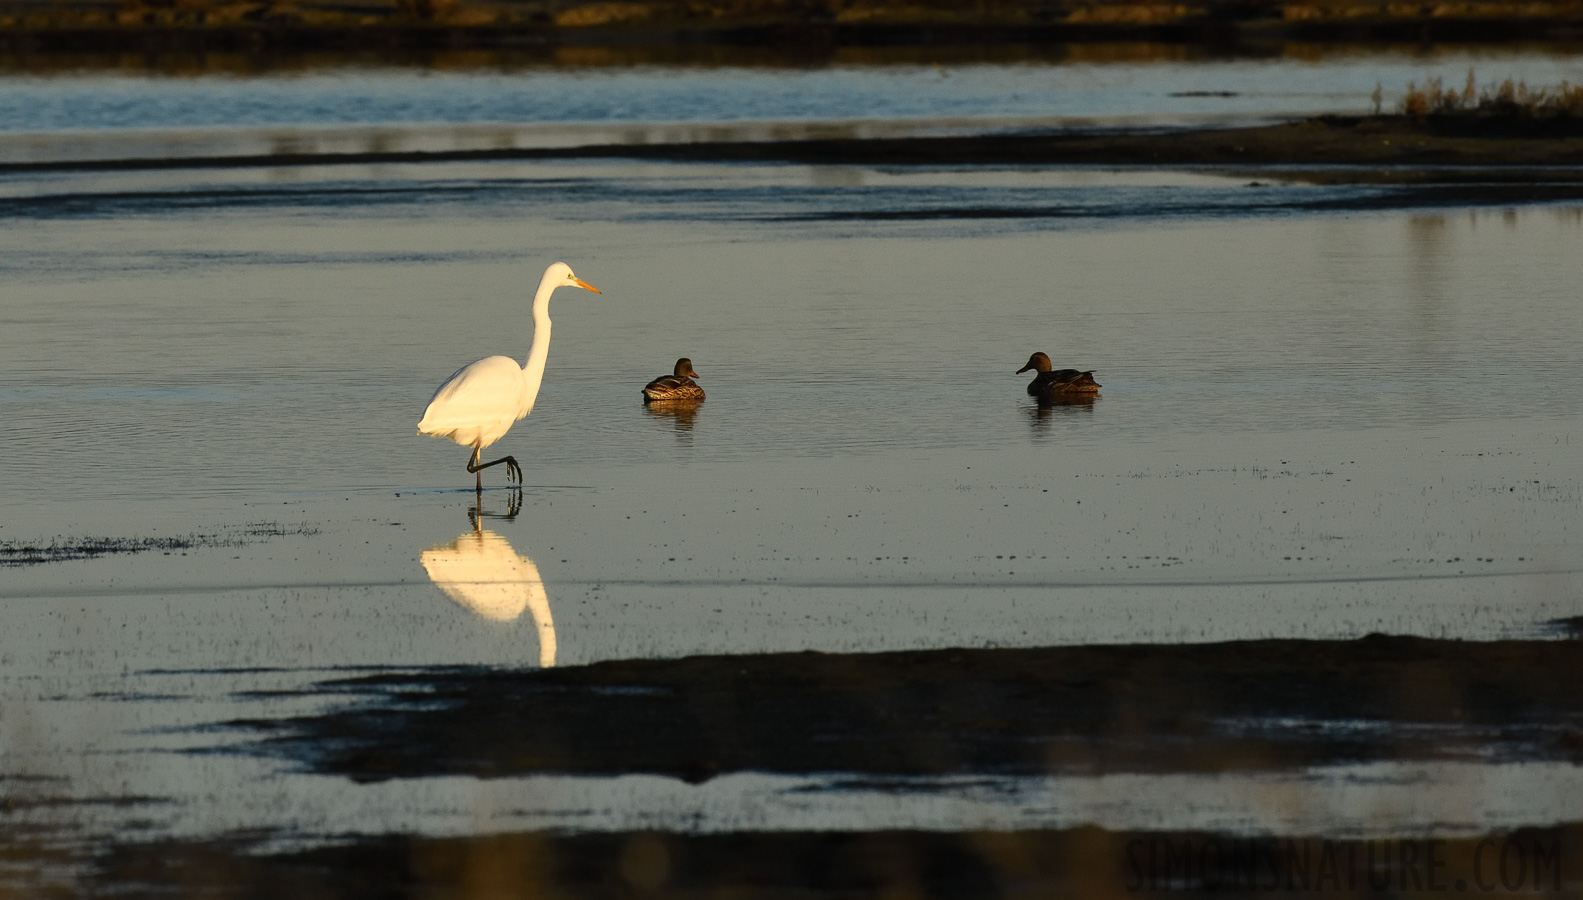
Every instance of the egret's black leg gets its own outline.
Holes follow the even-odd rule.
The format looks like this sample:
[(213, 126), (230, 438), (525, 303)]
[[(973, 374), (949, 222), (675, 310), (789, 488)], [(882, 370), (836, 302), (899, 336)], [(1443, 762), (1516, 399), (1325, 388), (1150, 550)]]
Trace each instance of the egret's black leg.
[[(467, 466), (467, 472), (478, 474), (482, 469), (503, 463), (507, 465), (508, 480), (513, 480), (519, 484), (522, 480), (522, 473), (520, 467), (514, 457), (507, 456), (488, 462), (479, 462), (479, 448), (475, 448), (470, 461)], [(481, 475), (479, 475), (477, 490), (481, 491)]]

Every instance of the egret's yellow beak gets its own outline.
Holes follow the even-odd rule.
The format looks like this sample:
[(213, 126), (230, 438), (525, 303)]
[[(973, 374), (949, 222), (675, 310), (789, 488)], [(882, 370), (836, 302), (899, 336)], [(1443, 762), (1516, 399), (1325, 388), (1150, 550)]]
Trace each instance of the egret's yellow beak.
[(583, 288), (591, 291), (597, 294), (603, 294), (600, 290), (587, 283), (581, 279), (573, 277), (577, 285)]

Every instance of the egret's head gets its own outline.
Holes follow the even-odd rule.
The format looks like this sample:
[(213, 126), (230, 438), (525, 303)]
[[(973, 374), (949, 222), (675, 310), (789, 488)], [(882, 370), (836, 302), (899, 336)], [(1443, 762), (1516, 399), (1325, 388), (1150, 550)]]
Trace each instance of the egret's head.
[(1031, 370), (1039, 372), (1047, 372), (1051, 370), (1051, 362), (1048, 356), (1042, 352), (1035, 352), (1030, 357), (1026, 365), (1014, 374), (1019, 374)]
[(548, 268), (545, 274), (544, 281), (556, 287), (579, 287), (597, 293), (603, 293), (596, 288), (577, 277), (568, 265), (562, 262), (557, 262)]
[(696, 378), (701, 377), (693, 369), (692, 364), (689, 358), (680, 358), (676, 363), (674, 369), (674, 375), (679, 376), (684, 376)]

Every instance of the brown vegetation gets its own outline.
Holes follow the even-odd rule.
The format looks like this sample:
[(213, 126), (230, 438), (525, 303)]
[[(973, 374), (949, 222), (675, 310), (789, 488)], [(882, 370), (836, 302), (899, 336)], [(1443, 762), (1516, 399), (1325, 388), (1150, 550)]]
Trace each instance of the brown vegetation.
[(631, 42), (668, 41), (680, 34), (723, 43), (797, 41), (814, 32), (827, 42), (1062, 40), (1127, 40), (1141, 38), (1194, 41), (1259, 40), (1420, 40), (1430, 37), (1482, 41), (1574, 35), (1583, 19), (1583, 0), (1457, 0), (1453, 2), (1379, 2), (1375, 0), (1257, 0), (1234, 4), (1197, 0), (981, 0), (970, 4), (949, 0), (0, 0), (0, 49), (24, 41), (33, 46), (113, 46), (153, 33), (190, 43), (250, 39), (285, 43), (283, 35), (334, 34), (336, 42), (408, 45), (434, 41), (434, 31), (444, 32), (447, 44), (487, 45), (527, 37), (583, 40), (591, 32)]
[[(1476, 89), (1475, 72), (1470, 68), (1465, 84), (1460, 90), (1446, 87), (1439, 77), (1428, 80), (1421, 88), (1411, 81), (1399, 106), (1400, 113), (1416, 120), (1423, 120), (1432, 116), (1480, 116), (1524, 118), (1583, 117), (1583, 86), (1575, 86), (1563, 80), (1558, 86), (1531, 88), (1523, 81), (1514, 82), (1509, 78), (1497, 84), (1491, 83), (1481, 90)], [(1376, 108), (1379, 94), (1376, 90)]]

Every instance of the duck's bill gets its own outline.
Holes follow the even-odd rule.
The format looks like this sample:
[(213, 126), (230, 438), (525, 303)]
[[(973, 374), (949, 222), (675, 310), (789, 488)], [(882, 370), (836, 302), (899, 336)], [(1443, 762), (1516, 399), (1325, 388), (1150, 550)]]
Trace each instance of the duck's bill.
[(1028, 371), (1034, 367), (1031, 365), (1026, 365), (1013, 374), (1020, 374), (1024, 372)]
[(602, 294), (602, 291), (594, 287), (581, 279), (573, 277), (577, 285), (583, 288), (598, 294)]

